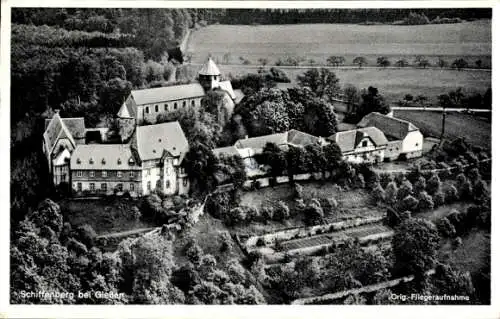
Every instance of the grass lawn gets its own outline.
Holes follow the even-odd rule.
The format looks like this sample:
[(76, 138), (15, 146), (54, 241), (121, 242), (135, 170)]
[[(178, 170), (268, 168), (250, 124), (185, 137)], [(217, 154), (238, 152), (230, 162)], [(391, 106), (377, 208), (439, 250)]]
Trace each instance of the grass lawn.
[[(346, 190), (339, 191), (335, 188), (333, 183), (311, 182), (302, 183), (304, 200), (307, 204), (307, 199), (314, 198), (327, 198), (334, 197), (337, 201), (339, 206), (334, 214), (326, 215), (326, 221), (331, 222), (349, 218), (358, 217), (379, 216), (385, 213), (385, 209), (372, 205), (369, 193), (362, 189)], [(284, 201), (292, 210), (294, 206), (294, 200), (292, 199), (293, 189), (287, 184), (251, 191), (243, 192), (241, 200), (241, 205), (253, 206), (259, 208), (266, 206), (274, 206), (279, 200)], [(298, 214), (294, 217), (282, 222), (270, 221), (266, 224), (253, 222), (243, 226), (236, 226), (230, 229), (238, 233), (253, 235), (272, 232), (280, 229), (292, 227), (301, 227), (305, 226), (302, 214)]]
[(65, 220), (69, 221), (74, 226), (86, 224), (91, 225), (98, 235), (101, 235), (141, 228), (153, 227), (158, 225), (144, 221), (135, 221), (133, 217), (132, 207), (138, 205), (136, 201), (117, 198), (118, 199), (104, 199), (85, 199), (81, 200), (73, 199), (65, 199), (59, 202)]
[[(465, 137), (465, 139), (474, 145), (491, 148), (491, 135), (492, 129), (490, 120), (481, 117), (460, 113), (449, 113), (446, 115), (445, 134), (445, 138), (452, 139), (458, 137)], [(394, 116), (400, 118), (410, 121), (420, 129), (424, 135), (429, 136), (438, 137), (441, 135), (442, 121), (442, 115), (438, 112), (416, 111), (394, 111)]]
[(194, 227), (188, 230), (186, 234), (174, 241), (175, 257), (177, 264), (182, 264), (188, 262), (184, 248), (190, 239), (194, 239), (197, 244), (201, 247), (205, 254), (210, 254), (214, 256), (218, 262), (224, 264), (233, 258), (240, 260), (244, 258), (243, 253), (231, 238), (232, 247), (229, 251), (221, 252), (222, 240), (222, 236), (225, 232), (228, 236), (229, 234), (228, 230), (221, 220), (216, 219), (208, 214), (204, 214), (199, 220)]
[(461, 212), (465, 212), (469, 206), (473, 205), (472, 203), (468, 202), (454, 202), (456, 203), (448, 204), (444, 205), (432, 210), (425, 212), (415, 214), (414, 217), (416, 217), (428, 219), (434, 222), (446, 216), (450, 213), (451, 210), (455, 209)]

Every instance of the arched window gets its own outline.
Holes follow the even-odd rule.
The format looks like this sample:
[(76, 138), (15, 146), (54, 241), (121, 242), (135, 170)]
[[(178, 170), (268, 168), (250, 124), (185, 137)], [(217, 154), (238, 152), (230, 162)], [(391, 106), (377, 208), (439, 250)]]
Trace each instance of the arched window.
[(158, 112), (159, 110), (158, 105), (155, 105), (155, 112)]
[(183, 101), (183, 106), (185, 109), (186, 105), (186, 101)]
[(149, 114), (149, 107), (145, 107), (145, 113), (148, 114)]
[(174, 110), (177, 110), (177, 104), (175, 101), (174, 106)]
[(194, 107), (195, 106), (195, 102), (193, 99), (191, 102), (191, 106)]
[(93, 164), (94, 162), (94, 161), (91, 157), (89, 160), (89, 164)]

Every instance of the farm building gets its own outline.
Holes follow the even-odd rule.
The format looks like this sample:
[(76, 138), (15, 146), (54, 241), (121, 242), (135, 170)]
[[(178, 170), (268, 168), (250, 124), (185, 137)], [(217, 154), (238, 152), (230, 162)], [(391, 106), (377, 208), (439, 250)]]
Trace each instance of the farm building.
[(387, 139), (382, 131), (375, 127), (367, 127), (363, 128), (339, 132), (327, 138), (328, 141), (335, 142), (340, 148), (344, 160), (353, 163), (376, 163), (384, 161), (384, 152), (388, 143)]
[(119, 118), (135, 119), (137, 125), (150, 124), (156, 123), (159, 115), (168, 114), (180, 109), (193, 108), (200, 108), (203, 99), (209, 91), (220, 92), (223, 96), (221, 103), (219, 103), (217, 112), (219, 123), (223, 125), (229, 120), (233, 112), (235, 102), (242, 97), (234, 93), (230, 80), (222, 81), (220, 70), (210, 57), (200, 70), (198, 74), (199, 78), (197, 83), (184, 84), (165, 87), (153, 88), (132, 91), (122, 106), (117, 114)]
[(384, 154), (384, 158), (387, 160), (392, 160), (400, 158), (405, 159), (413, 158), (422, 156), (423, 136), (419, 129), (413, 124), (407, 121), (397, 118), (391, 116), (383, 115), (377, 112), (372, 112), (364, 117), (357, 125), (359, 128), (376, 127), (384, 133), (388, 141)]
[(304, 147), (311, 144), (321, 143), (325, 143), (324, 139), (293, 129), (286, 132), (267, 135), (249, 138), (248, 137), (236, 141), (234, 145), (229, 147), (216, 148), (212, 152), (217, 156), (225, 156), (238, 155), (242, 157), (245, 164), (246, 170), (248, 176), (256, 176), (264, 173), (261, 169), (255, 158), (256, 155), (262, 154), (264, 148), (267, 143), (274, 143), (285, 152), (290, 146), (299, 147)]

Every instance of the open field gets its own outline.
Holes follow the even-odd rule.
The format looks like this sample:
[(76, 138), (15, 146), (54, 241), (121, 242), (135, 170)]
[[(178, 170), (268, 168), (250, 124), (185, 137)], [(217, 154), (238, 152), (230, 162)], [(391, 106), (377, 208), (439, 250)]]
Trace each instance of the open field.
[(89, 224), (96, 231), (97, 235), (102, 235), (142, 228), (155, 227), (155, 224), (146, 222), (141, 220), (135, 222), (132, 209), (138, 203), (131, 200), (124, 200), (123, 198), (115, 199), (104, 199), (87, 199), (83, 200), (71, 199), (66, 199), (59, 202), (65, 220), (69, 221), (73, 226), (77, 226), (85, 224)]
[[(446, 115), (445, 138), (452, 139), (458, 137), (465, 137), (467, 141), (475, 145), (485, 147), (491, 150), (491, 121), (480, 117), (458, 113), (449, 113)], [(394, 116), (400, 118), (411, 121), (414, 124), (422, 131), (424, 135), (429, 136), (439, 137), (441, 133), (442, 121), (442, 117), (441, 113), (435, 112), (408, 111), (394, 111)]]
[(193, 32), (189, 42), (187, 51), (193, 55), (193, 62), (201, 62), (210, 54), (216, 59), (223, 61), (224, 54), (230, 52), (228, 63), (239, 63), (239, 56), (249, 60), (253, 64), (258, 64), (258, 58), (267, 58), (272, 65), (279, 58), (287, 55), (304, 57), (323, 64), (329, 55), (343, 55), (349, 65), (355, 56), (364, 55), (372, 65), (378, 56), (384, 55), (395, 61), (401, 58), (407, 58), (411, 63), (416, 55), (425, 55), (434, 60), (440, 55), (452, 61), (455, 57), (470, 57), (472, 62), (480, 58), (485, 66), (490, 65), (491, 55), (491, 20), (480, 20), (456, 24), (400, 26), (388, 25), (326, 24), (268, 25), (257, 26), (237, 25), (212, 25)]

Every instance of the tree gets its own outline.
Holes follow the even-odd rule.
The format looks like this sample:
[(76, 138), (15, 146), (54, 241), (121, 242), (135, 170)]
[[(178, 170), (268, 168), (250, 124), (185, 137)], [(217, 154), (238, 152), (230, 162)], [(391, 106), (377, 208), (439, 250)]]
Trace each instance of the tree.
[(308, 170), (310, 172), (322, 172), (325, 170), (326, 164), (326, 158), (322, 147), (318, 144), (310, 144), (305, 147), (305, 150), (308, 154), (309, 161), (308, 162), (309, 165)]
[(413, 193), (413, 186), (409, 180), (405, 179), (406, 180), (403, 180), (398, 190), (397, 194), (398, 200), (400, 200)]
[(454, 226), (452, 225), (447, 217), (443, 217), (437, 221), (436, 226), (438, 230), (440, 235), (446, 238), (454, 238), (456, 235), (456, 231)]
[(199, 142), (195, 142), (194, 144), (190, 145), (190, 149), (186, 155), (184, 163), (188, 175), (193, 183), (193, 188), (202, 193), (210, 191), (215, 185), (215, 181), (213, 177), (217, 160), (211, 149), (207, 146)]
[(377, 58), (377, 65), (381, 67), (385, 67), (384, 68), (390, 65), (391, 64), (388, 58), (384, 56), (382, 56)]
[(322, 208), (317, 202), (313, 201), (310, 201), (312, 202), (308, 204), (304, 210), (304, 221), (306, 225), (316, 225), (322, 222), (324, 217), (324, 213)]
[(361, 98), (360, 94), (358, 90), (354, 85), (350, 84), (346, 84), (344, 87), (344, 98), (346, 102), (347, 106), (347, 113), (349, 113), (354, 112), (356, 107), (357, 107), (360, 102)]
[(447, 61), (440, 57), (438, 60), (437, 64), (440, 68), (444, 68), (448, 66), (448, 62)]
[(439, 236), (436, 227), (430, 222), (426, 220), (417, 218), (412, 218), (401, 223), (395, 232), (392, 242), (395, 259), (395, 267), (398, 272), (415, 275), (418, 280), (423, 277), (426, 271), (433, 268), (436, 262), (437, 255), (437, 251), (439, 247)]
[(396, 203), (398, 190), (396, 183), (393, 181), (391, 182), (389, 182), (385, 189), (386, 197), (386, 202), (390, 204), (392, 204)]
[[(440, 263), (436, 267), (436, 272), (432, 279), (436, 295), (437, 294), (459, 295), (468, 296), (473, 296), (475, 293), (474, 285), (470, 273), (466, 273), (455, 270), (449, 265)], [(457, 303), (452, 301), (444, 301), (443, 304), (452, 303)]]
[(327, 58), (327, 64), (330, 65), (337, 67), (344, 64), (345, 62), (345, 58), (341, 56), (331, 56)]
[(329, 70), (325, 68), (319, 69), (315, 68), (307, 71), (303, 74), (297, 76), (298, 84), (302, 87), (306, 87), (310, 89), (317, 97), (322, 98), (328, 101), (332, 99), (336, 93), (340, 91), (339, 80), (335, 74)]
[(403, 67), (407, 67), (409, 64), (407, 60), (405, 59), (401, 59), (397, 61), (396, 61), (395, 65), (398, 67), (402, 68)]
[(378, 89), (370, 86), (367, 90), (363, 90), (361, 95), (362, 101), (359, 107), (355, 111), (355, 118), (354, 120), (356, 123), (366, 115), (372, 112), (378, 112), (382, 114), (388, 114), (391, 110), (389, 105), (385, 101), (382, 95), (380, 95)]
[(461, 70), (468, 67), (468, 62), (466, 61), (462, 58), (454, 60), (452, 64), (451, 65), (452, 68), (456, 68), (457, 70)]
[(306, 103), (304, 106), (305, 110), (304, 115), (304, 128), (306, 132), (315, 136), (321, 136), (325, 137), (329, 136), (333, 134), (337, 131), (337, 117), (334, 111), (333, 105), (320, 98), (314, 98)]
[(284, 170), (286, 170), (287, 165), (286, 158), (286, 154), (274, 143), (268, 142), (265, 146), (262, 153), (262, 161), (271, 167), (271, 174), (274, 176), (281, 176)]
[(367, 61), (365, 57), (360, 56), (353, 58), (353, 64), (355, 64), (359, 66), (360, 69), (362, 66), (367, 64)]
[(386, 193), (382, 186), (381, 186), (380, 182), (379, 182), (374, 185), (372, 195), (374, 199), (377, 203), (381, 203), (385, 201), (386, 197)]
[(258, 61), (264, 68), (269, 62), (270, 61), (266, 58), (259, 58)]
[(421, 191), (418, 196), (419, 203), (418, 204), (418, 209), (422, 211), (427, 210), (433, 209), (434, 208), (434, 204), (433, 197), (428, 194), (424, 191)]
[(417, 66), (425, 69), (426, 67), (430, 65), (429, 61), (423, 56), (420, 55), (415, 58), (415, 63)]
[(331, 143), (323, 147), (323, 151), (325, 158), (326, 163), (325, 166), (325, 170), (330, 171), (330, 172), (338, 168), (339, 164), (339, 163), (342, 159), (342, 155), (341, 151), (339, 147), (336, 143)]
[(437, 173), (433, 173), (433, 174), (429, 179), (427, 182), (427, 190), (430, 195), (434, 195), (437, 192), (441, 190), (442, 186), (442, 184), (438, 174)]

